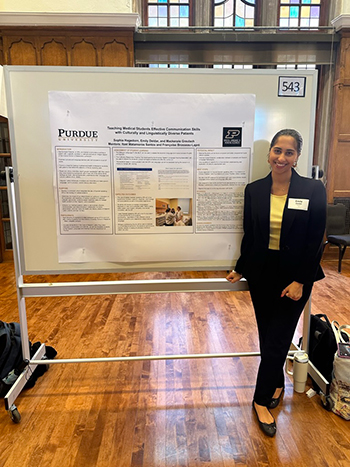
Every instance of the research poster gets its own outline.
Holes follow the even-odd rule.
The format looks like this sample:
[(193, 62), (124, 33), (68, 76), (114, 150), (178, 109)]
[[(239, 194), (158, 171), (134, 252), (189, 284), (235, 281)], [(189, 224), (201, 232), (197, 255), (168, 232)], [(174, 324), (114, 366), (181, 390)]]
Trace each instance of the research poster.
[(125, 263), (207, 260), (228, 260), (236, 254), (237, 241), (242, 235), (244, 189), (250, 178), (254, 128), (255, 96), (248, 94), (189, 94), (169, 93), (65, 92), (51, 91), (49, 95), (49, 107), (54, 175), (53, 186), (55, 197), (59, 262), (86, 262), (101, 261)]

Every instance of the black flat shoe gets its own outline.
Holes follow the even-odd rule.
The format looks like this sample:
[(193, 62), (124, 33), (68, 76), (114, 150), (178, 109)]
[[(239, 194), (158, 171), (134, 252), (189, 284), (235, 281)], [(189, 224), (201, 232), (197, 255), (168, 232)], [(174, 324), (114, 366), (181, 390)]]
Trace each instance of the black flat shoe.
[(278, 398), (272, 398), (269, 404), (268, 403), (268, 408), (272, 408), (270, 409), (276, 408), (279, 404), (281, 399), (284, 392), (284, 387), (283, 387), (281, 392)]
[(253, 402), (253, 408), (257, 417), (257, 418), (259, 425), (260, 428), (264, 433), (265, 434), (270, 437), (274, 437), (277, 431), (276, 422), (274, 421), (271, 423), (270, 424), (261, 422), (258, 415), (257, 411), (255, 407), (254, 400)]

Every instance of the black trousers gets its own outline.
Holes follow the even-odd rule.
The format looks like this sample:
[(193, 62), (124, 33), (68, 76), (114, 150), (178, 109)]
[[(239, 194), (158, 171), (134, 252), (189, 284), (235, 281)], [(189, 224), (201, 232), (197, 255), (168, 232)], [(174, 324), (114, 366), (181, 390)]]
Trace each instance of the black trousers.
[(252, 301), (254, 307), (259, 336), (261, 359), (257, 377), (254, 400), (259, 405), (267, 406), (271, 399), (276, 389), (284, 386), (284, 374), (283, 367), (301, 314), (310, 295), (313, 284), (304, 284), (301, 300), (295, 301), (287, 297), (281, 298), (282, 290), (289, 284), (283, 281), (280, 272), (279, 251), (269, 250), (268, 258), (260, 281), (248, 282)]

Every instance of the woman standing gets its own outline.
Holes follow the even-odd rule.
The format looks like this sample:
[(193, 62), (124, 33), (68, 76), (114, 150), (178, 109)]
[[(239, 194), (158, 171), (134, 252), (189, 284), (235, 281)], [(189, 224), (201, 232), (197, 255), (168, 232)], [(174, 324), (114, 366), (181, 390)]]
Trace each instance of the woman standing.
[(184, 221), (183, 220), (183, 213), (180, 206), (177, 206), (176, 217), (176, 222)]
[(245, 191), (244, 212), (244, 234), (241, 246), (241, 255), (237, 262), (236, 267), (226, 278), (231, 282), (238, 282), (243, 276), (247, 279), (254, 308), (258, 328), (261, 358), (253, 401), (253, 408), (262, 431), (269, 436), (274, 436), (276, 432), (276, 423), (269, 409), (278, 407), (284, 388), (284, 375), (283, 368), (299, 318), (309, 297), (314, 282), (324, 277), (320, 264), (326, 219), (326, 194), (322, 181), (301, 177), (295, 170), (302, 147), (302, 137), (296, 130), (285, 129), (278, 132), (272, 140), (269, 151), (268, 160), (272, 170), (267, 177), (248, 184)]

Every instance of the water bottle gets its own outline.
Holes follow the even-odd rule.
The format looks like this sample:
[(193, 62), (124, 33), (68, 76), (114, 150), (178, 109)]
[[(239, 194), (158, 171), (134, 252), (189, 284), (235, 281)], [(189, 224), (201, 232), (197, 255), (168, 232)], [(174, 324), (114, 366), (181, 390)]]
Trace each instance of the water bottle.
[(293, 371), (287, 371), (287, 373), (293, 376), (294, 391), (298, 393), (303, 393), (305, 390), (307, 380), (308, 370), (308, 365), (309, 359), (307, 353), (303, 351), (299, 351), (294, 354), (293, 363)]

